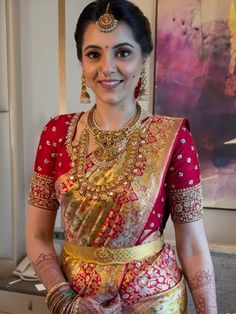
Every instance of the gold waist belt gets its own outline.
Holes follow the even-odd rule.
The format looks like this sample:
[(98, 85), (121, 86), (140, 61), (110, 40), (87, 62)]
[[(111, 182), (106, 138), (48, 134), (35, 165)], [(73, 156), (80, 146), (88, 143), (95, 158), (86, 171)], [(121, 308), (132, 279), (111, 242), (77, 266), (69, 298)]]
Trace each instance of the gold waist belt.
[(131, 262), (135, 260), (141, 260), (148, 257), (152, 256), (160, 252), (163, 246), (164, 242), (163, 236), (151, 242), (132, 247), (121, 248), (99, 247), (101, 248), (80, 246), (74, 243), (65, 241), (63, 249), (65, 253), (73, 258), (81, 260), (88, 263), (92, 263), (104, 265), (117, 264), (123, 264)]

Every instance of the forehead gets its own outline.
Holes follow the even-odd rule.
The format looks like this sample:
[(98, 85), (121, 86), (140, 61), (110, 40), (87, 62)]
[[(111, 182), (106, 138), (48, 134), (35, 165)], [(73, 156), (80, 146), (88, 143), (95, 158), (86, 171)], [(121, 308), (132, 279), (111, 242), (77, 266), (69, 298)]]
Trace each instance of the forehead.
[(139, 45), (135, 40), (131, 29), (126, 23), (120, 22), (117, 26), (112, 32), (106, 33), (99, 31), (96, 26), (95, 23), (90, 23), (87, 27), (84, 33), (83, 42), (83, 48), (86, 48), (86, 46), (91, 45), (103, 46), (105, 47), (109, 46), (114, 46), (120, 43), (125, 42), (132, 44), (135, 47), (139, 47)]

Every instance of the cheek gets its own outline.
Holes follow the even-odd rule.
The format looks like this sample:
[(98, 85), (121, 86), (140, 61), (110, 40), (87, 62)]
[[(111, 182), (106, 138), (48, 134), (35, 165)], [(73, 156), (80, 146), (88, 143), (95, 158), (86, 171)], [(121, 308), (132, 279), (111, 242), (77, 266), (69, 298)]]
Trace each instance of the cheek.
[(86, 63), (88, 62), (84, 62), (80, 65), (82, 65), (82, 69), (84, 74), (87, 79), (88, 80), (92, 80), (96, 74), (96, 66), (92, 64)]
[(94, 81), (96, 74), (94, 72), (94, 70), (88, 71), (88, 69), (85, 70), (87, 71), (83, 71), (84, 74), (86, 78), (86, 83), (87, 87), (91, 88), (92, 90), (93, 88)]
[(141, 65), (139, 64), (129, 64), (131, 65), (127, 65), (123, 67), (123, 71), (122, 71), (124, 76), (128, 78), (132, 78), (134, 81), (138, 81), (140, 77), (141, 69)]
[(86, 79), (90, 81), (91, 80), (93, 80), (96, 74), (95, 70), (94, 69), (90, 69), (86, 68), (86, 70), (83, 70), (84, 76), (85, 74)]

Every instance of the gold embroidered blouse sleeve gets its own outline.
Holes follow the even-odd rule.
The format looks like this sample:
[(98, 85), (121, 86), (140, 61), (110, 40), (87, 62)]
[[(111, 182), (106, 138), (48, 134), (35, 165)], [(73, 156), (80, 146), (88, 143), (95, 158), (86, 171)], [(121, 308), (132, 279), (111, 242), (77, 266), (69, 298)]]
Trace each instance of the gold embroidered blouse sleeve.
[(29, 204), (38, 207), (45, 209), (52, 210), (54, 210), (58, 208), (58, 202), (54, 188), (54, 182), (53, 177), (51, 177), (34, 172), (33, 174), (31, 183), (29, 191)]
[(195, 221), (201, 219), (203, 215), (203, 210), (202, 193), (201, 184), (192, 187), (169, 191), (169, 203), (171, 215), (172, 220), (177, 223), (183, 223)]

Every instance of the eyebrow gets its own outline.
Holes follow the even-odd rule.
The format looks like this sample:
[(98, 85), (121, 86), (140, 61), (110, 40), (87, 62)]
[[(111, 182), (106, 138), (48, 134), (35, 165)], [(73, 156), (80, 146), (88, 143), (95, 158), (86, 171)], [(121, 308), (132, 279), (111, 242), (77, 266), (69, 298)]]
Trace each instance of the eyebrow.
[[(134, 46), (132, 44), (125, 42), (121, 43), (120, 43), (114, 46), (113, 49), (116, 49), (120, 47), (127, 46), (131, 46), (129, 47), (134, 48)], [(94, 49), (101, 49), (99, 50), (103, 49), (99, 46), (95, 45), (88, 45), (84, 50), (84, 52), (89, 49), (94, 48), (92, 49), (96, 48)]]

